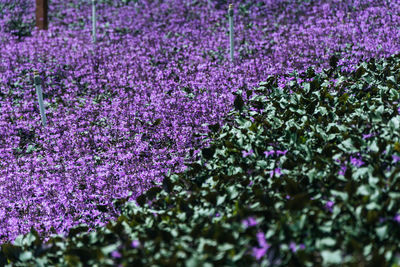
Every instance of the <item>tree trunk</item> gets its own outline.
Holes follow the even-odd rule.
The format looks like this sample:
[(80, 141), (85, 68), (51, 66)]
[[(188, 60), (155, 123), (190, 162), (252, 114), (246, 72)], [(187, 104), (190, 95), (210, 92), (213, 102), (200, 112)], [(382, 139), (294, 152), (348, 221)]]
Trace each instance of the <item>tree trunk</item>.
[(39, 30), (46, 30), (48, 27), (48, 0), (36, 0), (36, 28), (37, 26)]

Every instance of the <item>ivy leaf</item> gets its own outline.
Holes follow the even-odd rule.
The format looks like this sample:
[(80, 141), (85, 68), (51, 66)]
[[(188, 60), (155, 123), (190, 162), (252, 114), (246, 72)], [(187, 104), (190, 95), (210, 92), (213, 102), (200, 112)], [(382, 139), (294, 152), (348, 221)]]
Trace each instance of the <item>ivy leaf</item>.
[(388, 232), (388, 228), (387, 225), (383, 225), (385, 226), (382, 226), (375, 228), (377, 236), (379, 237), (380, 241), (384, 240), (387, 236)]
[(339, 250), (333, 251), (327, 250), (325, 250), (321, 252), (321, 255), (323, 259), (323, 265), (332, 264), (339, 264), (342, 262), (341, 251)]

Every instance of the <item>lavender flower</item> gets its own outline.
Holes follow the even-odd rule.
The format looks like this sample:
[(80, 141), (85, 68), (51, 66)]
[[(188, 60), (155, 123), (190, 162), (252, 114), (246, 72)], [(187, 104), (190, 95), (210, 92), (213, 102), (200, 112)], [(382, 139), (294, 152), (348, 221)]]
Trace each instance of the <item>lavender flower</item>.
[(247, 152), (248, 151), (243, 150), (242, 153), (242, 157), (245, 157), (253, 155), (254, 152), (253, 149), (249, 149), (251, 150)]
[(262, 258), (266, 253), (270, 246), (267, 242), (266, 242), (264, 233), (260, 232), (258, 233), (257, 234), (257, 238), (259, 245), (259, 247), (257, 247), (253, 248), (253, 256), (258, 260)]
[(342, 165), (340, 168), (339, 175), (345, 175), (345, 171), (346, 173), (347, 167), (344, 165)]
[(274, 170), (270, 171), (270, 178), (272, 178), (275, 174), (277, 177), (281, 177), (279, 176), (283, 173), (281, 173), (281, 169), (279, 168), (275, 168)]
[(371, 133), (369, 134), (363, 134), (362, 137), (363, 139), (367, 139), (373, 136), (373, 134)]
[(362, 160), (351, 156), (350, 159), (351, 163), (356, 167), (361, 167), (364, 163)]
[(120, 258), (123, 256), (120, 254), (121, 253), (116, 250), (111, 252), (111, 256), (114, 258)]
[(139, 247), (140, 243), (138, 240), (133, 240), (131, 244), (132, 247), (135, 248)]
[(269, 151), (264, 151), (265, 156), (268, 157), (271, 155), (272, 155), (276, 152), (273, 150)]
[(328, 201), (325, 205), (325, 206), (331, 213), (333, 211), (332, 208), (334, 206), (334, 202), (332, 201)]
[(245, 229), (246, 228), (252, 227), (257, 225), (257, 222), (255, 218), (253, 217), (249, 217), (249, 218), (242, 221), (242, 223)]

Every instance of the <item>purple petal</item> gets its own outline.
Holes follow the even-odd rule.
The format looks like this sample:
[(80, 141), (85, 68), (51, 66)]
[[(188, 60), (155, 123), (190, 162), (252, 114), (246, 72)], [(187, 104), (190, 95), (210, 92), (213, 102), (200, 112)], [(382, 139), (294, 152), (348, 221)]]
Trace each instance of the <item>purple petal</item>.
[(263, 232), (259, 232), (258, 234), (257, 232), (257, 239), (260, 247), (267, 247), (268, 245), (266, 241), (265, 236)]
[(296, 249), (296, 245), (293, 241), (289, 243), (291, 244), (289, 246), (292, 252), (296, 252), (297, 248)]
[(341, 168), (340, 172), (339, 170), (339, 175), (345, 175), (345, 173), (347, 169), (348, 168), (344, 165), (342, 165)]
[(132, 247), (135, 248), (139, 247), (140, 243), (138, 240), (133, 240), (131, 244)]
[(253, 256), (258, 260), (262, 258), (266, 253), (267, 252), (267, 248), (253, 248)]
[(274, 154), (276, 152), (273, 150), (269, 151), (264, 151), (265, 156), (267, 157)]
[(285, 155), (287, 152), (287, 150), (281, 151), (280, 150), (276, 151), (276, 154), (279, 155)]
[(373, 136), (373, 134), (369, 133), (371, 134), (363, 134), (362, 138), (365, 139), (367, 139)]
[(114, 258), (120, 258), (123, 256), (116, 250), (111, 252), (111, 256)]
[(257, 221), (252, 217), (251, 216), (248, 220), (249, 226), (256, 226), (257, 225)]
[(326, 207), (328, 208), (332, 208), (334, 204), (334, 202), (333, 201), (329, 201), (326, 203)]

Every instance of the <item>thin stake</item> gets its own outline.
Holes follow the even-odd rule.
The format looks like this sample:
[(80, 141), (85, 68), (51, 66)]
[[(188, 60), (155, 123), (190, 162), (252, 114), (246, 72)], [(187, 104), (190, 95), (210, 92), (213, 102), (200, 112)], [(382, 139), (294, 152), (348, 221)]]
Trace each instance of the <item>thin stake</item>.
[(48, 27), (48, 0), (36, 0), (36, 27), (40, 30), (46, 30)]
[(233, 26), (233, 6), (231, 3), (229, 6), (228, 12), (229, 22), (230, 30), (229, 34), (230, 36), (230, 57), (231, 61), (233, 61), (234, 55), (234, 43)]
[(40, 76), (39, 76), (37, 71), (35, 71), (34, 75), (34, 82), (38, 99), (40, 111), (43, 126), (47, 125), (45, 112), (44, 107), (43, 96), (41, 84), (42, 82)]
[(96, 7), (95, 0), (92, 0), (92, 39), (93, 43), (96, 43)]

